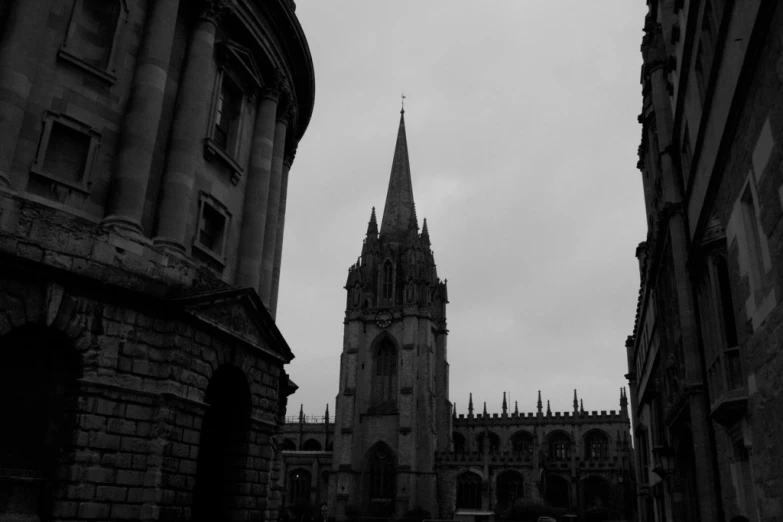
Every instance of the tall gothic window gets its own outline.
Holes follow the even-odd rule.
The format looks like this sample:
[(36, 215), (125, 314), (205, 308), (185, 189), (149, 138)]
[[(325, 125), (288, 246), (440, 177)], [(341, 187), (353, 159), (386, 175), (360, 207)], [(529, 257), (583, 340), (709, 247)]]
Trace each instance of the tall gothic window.
[(585, 457), (589, 459), (604, 459), (608, 458), (608, 444), (609, 440), (607, 435), (600, 431), (595, 430), (588, 433), (585, 437)]
[(526, 456), (532, 456), (533, 452), (533, 438), (531, 434), (526, 432), (517, 432), (511, 437), (512, 449), (515, 454)]
[(369, 459), (367, 472), (369, 500), (372, 502), (383, 501), (392, 501), (394, 496), (395, 488), (395, 472), (392, 452), (386, 446), (380, 446), (375, 449)]
[(397, 350), (392, 340), (386, 337), (380, 343), (377, 347), (374, 354), (374, 359), (373, 406), (388, 406), (393, 407), (396, 402), (397, 382)]
[(570, 439), (565, 433), (555, 432), (549, 439), (549, 458), (553, 460), (566, 460), (569, 458), (570, 444)]
[(456, 507), (467, 509), (481, 509), (481, 501), (482, 479), (478, 474), (471, 472), (465, 472), (457, 477), (457, 494)]
[(383, 265), (382, 282), (382, 299), (391, 299), (393, 296), (393, 266), (390, 260), (386, 260)]
[[(487, 436), (489, 443), (488, 449), (490, 453), (495, 453), (499, 451), (500, 445), (500, 438), (496, 433), (492, 432), (488, 432), (488, 436)], [(478, 450), (481, 453), (484, 449), (485, 436), (484, 432), (480, 432), (476, 438)]]

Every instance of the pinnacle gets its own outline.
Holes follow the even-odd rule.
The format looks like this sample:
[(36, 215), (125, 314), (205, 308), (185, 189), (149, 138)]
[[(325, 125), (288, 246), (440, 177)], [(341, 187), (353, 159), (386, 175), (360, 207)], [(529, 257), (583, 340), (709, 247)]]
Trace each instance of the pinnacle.
[(376, 216), (375, 207), (373, 206), (372, 208), (370, 220), (368, 224), (367, 235), (376, 234), (378, 233), (378, 228)]

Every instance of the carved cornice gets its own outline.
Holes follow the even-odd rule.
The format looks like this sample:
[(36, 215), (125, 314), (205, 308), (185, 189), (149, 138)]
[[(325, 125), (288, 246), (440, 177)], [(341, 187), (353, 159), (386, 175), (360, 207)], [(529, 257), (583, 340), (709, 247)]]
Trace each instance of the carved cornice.
[(231, 14), (235, 8), (234, 0), (202, 0), (199, 16), (200, 19), (218, 25), (221, 19), (226, 16)]
[(297, 149), (296, 145), (292, 149), (288, 150), (284, 154), (284, 158), (283, 160), (284, 166), (290, 169), (294, 161), (296, 155)]
[(279, 101), (284, 88), (285, 80), (282, 74), (279, 70), (275, 70), (270, 80), (265, 83), (261, 91), (261, 97), (268, 100)]

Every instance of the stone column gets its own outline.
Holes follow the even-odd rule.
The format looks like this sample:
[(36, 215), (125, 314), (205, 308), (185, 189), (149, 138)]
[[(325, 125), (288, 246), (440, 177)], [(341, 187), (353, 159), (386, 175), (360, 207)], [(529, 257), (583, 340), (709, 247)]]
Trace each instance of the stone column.
[(287, 116), (286, 111), (278, 111), (278, 116), (275, 127), (271, 174), (269, 188), (269, 195), (266, 208), (266, 219), (264, 235), (261, 271), (261, 299), (272, 314), (271, 303), (273, 270), (277, 238), (278, 215), (279, 211), (282, 185), (283, 158), (287, 128)]
[(178, 94), (174, 120), (172, 126), (169, 150), (159, 206), (155, 244), (176, 252), (184, 252), (187, 227), (192, 218), (192, 201), (195, 182), (195, 171), (199, 163), (206, 131), (216, 67), (213, 55), (217, 22), (219, 17), (225, 12), (222, 8), (223, 3), (218, 0), (210, 0), (206, 5), (193, 30)]
[(10, 7), (6, 28), (6, 33), (0, 37), (0, 187), (11, 187), (11, 178), (10, 171), (17, 142), (21, 129), (28, 98), (39, 60), (39, 56), (47, 41), (45, 36), (52, 0), (11, 0), (14, 4)]
[(270, 301), (270, 312), (273, 318), (276, 318), (276, 311), (278, 300), (279, 284), (281, 268), (285, 216), (287, 196), (287, 188), (289, 176), (289, 172), (296, 153), (296, 149), (292, 150), (284, 155), (281, 185), (281, 193), (278, 214), (278, 219), (277, 234), (275, 246), (275, 253), (272, 278), (272, 293)]
[(250, 164), (247, 174), (235, 282), (236, 286), (254, 288), (260, 295), (260, 283), (266, 221), (266, 210), (269, 193), (275, 131), (275, 123), (278, 104), (279, 92), (278, 88), (268, 88), (262, 94), (257, 111), (252, 142)]
[(153, 0), (149, 4), (145, 22), (146, 30), (138, 55), (127, 112), (123, 126), (116, 171), (106, 217), (103, 221), (104, 225), (126, 229), (139, 234), (143, 234), (141, 223), (148, 182), (162, 108), (177, 16), (179, 0)]

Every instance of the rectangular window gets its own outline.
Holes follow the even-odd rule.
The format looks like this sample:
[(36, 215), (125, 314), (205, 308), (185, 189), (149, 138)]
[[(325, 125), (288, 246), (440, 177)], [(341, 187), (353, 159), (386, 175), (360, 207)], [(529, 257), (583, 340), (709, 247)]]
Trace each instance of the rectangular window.
[(760, 295), (764, 285), (764, 276), (765, 272), (763, 262), (761, 240), (759, 230), (759, 224), (756, 209), (756, 204), (753, 192), (750, 184), (748, 184), (741, 198), (741, 208), (743, 225), (746, 241), (748, 258), (749, 262), (751, 290), (754, 294)]
[(224, 264), (225, 252), (228, 236), (230, 216), (226, 208), (212, 196), (202, 191), (199, 207), (198, 227), (193, 244), (197, 251), (207, 255), (212, 261), (217, 261), (221, 268)]
[(111, 83), (115, 81), (113, 64), (120, 38), (119, 28), (123, 26), (128, 14), (128, 8), (125, 0), (75, 0), (73, 6), (66, 36), (58, 54), (60, 58), (84, 69)]
[(32, 185), (51, 184), (84, 193), (89, 193), (92, 165), (100, 139), (100, 134), (89, 126), (68, 116), (47, 111), (44, 117), (42, 132), (37, 153), (30, 171), (33, 176)]
[(229, 77), (224, 75), (216, 104), (215, 112), (214, 139), (217, 144), (225, 151), (235, 157), (238, 147), (238, 137), (243, 95), (241, 90)]

